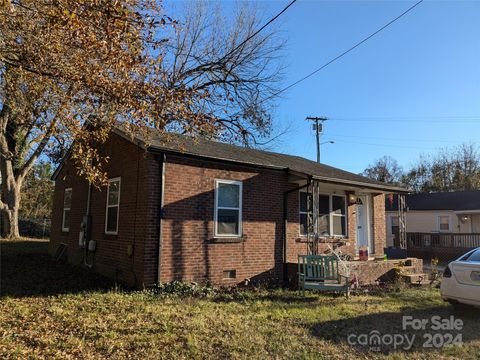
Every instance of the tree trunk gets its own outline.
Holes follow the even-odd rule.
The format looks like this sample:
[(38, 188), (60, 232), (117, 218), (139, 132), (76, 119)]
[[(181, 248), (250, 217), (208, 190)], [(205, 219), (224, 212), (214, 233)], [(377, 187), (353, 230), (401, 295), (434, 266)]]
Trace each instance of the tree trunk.
[(2, 210), (3, 224), (3, 229), (2, 238), (13, 239), (20, 237), (19, 230), (19, 217), (20, 197), (20, 193), (21, 185), (17, 184), (9, 190), (3, 197), (3, 203), (7, 206)]
[(5, 211), (4, 222), (4, 228), (5, 238), (10, 239), (15, 239), (20, 237), (19, 230), (18, 207), (14, 208), (15, 209)]

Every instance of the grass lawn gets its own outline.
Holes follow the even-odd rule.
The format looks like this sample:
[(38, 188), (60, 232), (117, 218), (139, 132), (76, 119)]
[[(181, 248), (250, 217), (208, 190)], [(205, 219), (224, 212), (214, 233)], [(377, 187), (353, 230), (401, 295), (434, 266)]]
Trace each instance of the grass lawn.
[[(382, 294), (353, 296), (348, 300), (341, 296), (310, 294), (304, 299), (295, 292), (286, 290), (245, 292), (243, 296), (203, 298), (168, 296), (160, 296), (148, 291), (114, 292), (109, 281), (82, 270), (54, 263), (47, 256), (45, 242), (24, 241), (13, 243), (1, 243), (0, 324), (0, 358), (31, 358), (86, 359), (109, 358), (176, 359), (191, 358), (254, 359), (301, 358), (305, 359), (406, 358), (436, 359), (441, 358), (477, 358), (480, 351), (480, 313), (474, 310), (458, 312), (441, 300), (437, 289), (407, 289)], [(414, 346), (410, 352), (384, 345), (379, 351), (369, 351), (369, 347), (348, 345), (347, 338), (352, 334), (367, 334), (376, 329), (382, 334), (403, 334), (416, 335)], [(402, 315), (429, 319), (435, 314), (447, 319), (451, 314), (465, 322), (461, 331), (402, 331)], [(424, 333), (462, 333), (463, 345), (450, 346), (440, 349), (423, 349)]]

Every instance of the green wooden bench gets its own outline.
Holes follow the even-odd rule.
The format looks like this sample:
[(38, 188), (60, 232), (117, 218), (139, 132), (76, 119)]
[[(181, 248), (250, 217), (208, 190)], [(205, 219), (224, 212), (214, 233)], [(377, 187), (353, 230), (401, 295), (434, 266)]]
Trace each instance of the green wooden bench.
[(339, 274), (339, 265), (337, 257), (333, 256), (311, 255), (298, 255), (299, 288), (304, 296), (306, 289), (324, 291), (341, 292), (345, 292), (348, 299), (349, 295), (349, 277)]

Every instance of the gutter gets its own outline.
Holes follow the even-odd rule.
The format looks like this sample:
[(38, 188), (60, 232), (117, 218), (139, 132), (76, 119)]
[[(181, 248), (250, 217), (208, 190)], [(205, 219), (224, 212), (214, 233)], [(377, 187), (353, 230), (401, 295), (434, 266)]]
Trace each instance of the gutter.
[(163, 226), (164, 208), (164, 200), (165, 178), (165, 165), (167, 162), (167, 157), (165, 153), (162, 153), (160, 160), (160, 167), (161, 187), (159, 197), (159, 230), (158, 253), (158, 262), (157, 281), (157, 285), (161, 284), (160, 283), (161, 275), (161, 260), (162, 240)]
[[(287, 237), (288, 221), (287, 219), (288, 213), (287, 209), (288, 205), (288, 196), (289, 194), (300, 190), (307, 187), (311, 185), (311, 177), (309, 177), (306, 184), (284, 192), (283, 195), (283, 279), (284, 287), (288, 282), (288, 262), (287, 251), (288, 235)], [(287, 171), (287, 177), (288, 175), (288, 169)]]
[(200, 155), (188, 152), (183, 152), (179, 150), (171, 150), (163, 148), (157, 147), (150, 147), (146, 150), (153, 153), (162, 153), (195, 159), (202, 160), (217, 162), (226, 163), (236, 165), (240, 165), (257, 168), (284, 171), (289, 169), (287, 168), (278, 166), (270, 165), (262, 165), (251, 162), (245, 161), (238, 161), (220, 157), (217, 157)]

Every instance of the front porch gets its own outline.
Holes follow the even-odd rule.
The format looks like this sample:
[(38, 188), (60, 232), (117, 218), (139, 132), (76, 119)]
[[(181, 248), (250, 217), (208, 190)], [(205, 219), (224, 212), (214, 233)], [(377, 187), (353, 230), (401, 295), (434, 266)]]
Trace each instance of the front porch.
[(385, 215), (384, 204), (386, 191), (348, 184), (340, 184), (313, 179), (296, 180), (298, 187), (293, 190), (297, 196), (291, 195), (286, 203), (287, 214), (286, 223), (288, 238), (287, 251), (289, 260), (295, 260), (298, 254), (313, 255), (329, 254), (333, 250), (349, 257), (348, 260), (358, 259), (360, 254), (373, 258), (377, 255), (383, 257), (386, 242), (385, 227)]
[[(423, 273), (423, 260), (416, 258), (408, 258), (404, 259), (378, 260), (359, 261), (361, 260), (347, 261), (343, 261), (341, 266), (347, 268), (342, 271), (348, 272), (351, 281), (358, 282), (359, 286), (366, 285), (371, 285), (393, 281), (395, 278), (395, 268), (401, 268), (406, 280), (413, 284), (426, 280), (427, 275)], [(288, 263), (288, 275), (290, 283), (293, 287), (297, 287), (298, 283), (298, 263)]]

